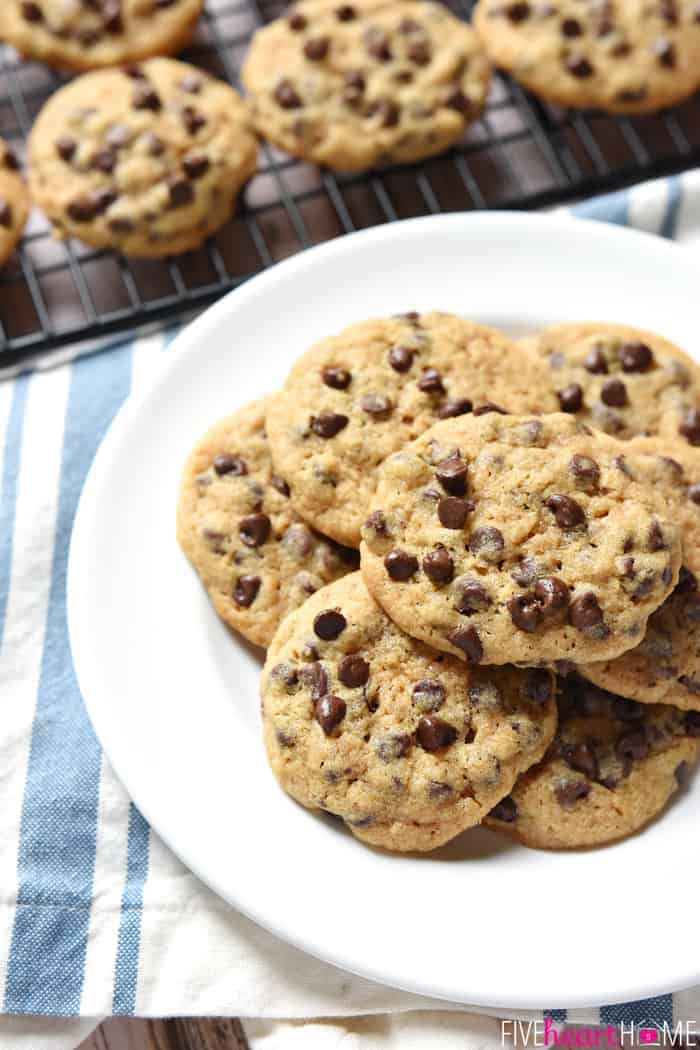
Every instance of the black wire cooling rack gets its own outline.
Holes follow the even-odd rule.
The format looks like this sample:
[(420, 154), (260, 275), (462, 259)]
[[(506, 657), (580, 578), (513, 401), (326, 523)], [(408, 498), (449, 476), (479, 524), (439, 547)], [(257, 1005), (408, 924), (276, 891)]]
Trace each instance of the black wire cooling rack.
[[(618, 187), (655, 175), (680, 170), (700, 162), (700, 95), (664, 114), (635, 119), (575, 113), (541, 104), (507, 77), (495, 78), (486, 111), (458, 145), (440, 157), (416, 165), (360, 175), (338, 176), (295, 160), (264, 143), (257, 175), (250, 181), (234, 218), (199, 250), (165, 261), (126, 260), (111, 252), (93, 250), (77, 241), (57, 242), (51, 238), (46, 220), (35, 209), (17, 254), (0, 272), (0, 364), (6, 364), (30, 350), (47, 349), (80, 340), (95, 339), (163, 319), (172, 319), (208, 303), (284, 257), (347, 232), (407, 217), (447, 211), (498, 208), (532, 208)], [(238, 86), (238, 72), (252, 31), (282, 12), (281, 0), (208, 0), (194, 42), (181, 57)], [(20, 61), (11, 49), (0, 46), (0, 133), (21, 156), (32, 121), (46, 99), (64, 80), (41, 64)], [(450, 5), (458, 15), (469, 17), (471, 0), (452, 0)]]

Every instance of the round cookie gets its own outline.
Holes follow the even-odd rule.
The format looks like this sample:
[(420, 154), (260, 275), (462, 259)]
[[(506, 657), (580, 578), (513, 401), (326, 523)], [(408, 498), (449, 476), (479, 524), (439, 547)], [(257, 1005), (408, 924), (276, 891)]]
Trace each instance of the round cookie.
[(357, 572), (322, 589), (283, 622), (269, 650), (261, 685), (264, 737), (270, 765), (281, 786), (302, 805), (336, 814), (362, 841), (396, 851), (435, 849), (480, 820), (512, 787), (519, 773), (540, 759), (553, 736), (556, 723), (553, 676), (547, 670), (467, 669), (459, 662), (400, 633), (371, 598)]
[(310, 530), (292, 510), (287, 482), (273, 472), (265, 430), (265, 409), (270, 400), (263, 397), (217, 423), (198, 441), (185, 464), (177, 513), (177, 535), (183, 551), (198, 572), (217, 612), (226, 623), (257, 645), (267, 646), (284, 616), (305, 601), (315, 590), (357, 568), (357, 552), (345, 549)]
[(627, 440), (637, 435), (661, 435), (670, 440), (679, 438), (694, 446), (700, 445), (700, 366), (676, 346), (654, 333), (607, 322), (566, 323), (552, 327), (521, 341), (522, 345), (546, 361), (550, 370), (550, 385), (556, 392), (561, 409), (621, 440)]
[(634, 648), (610, 661), (584, 665), (579, 668), (581, 674), (598, 685), (627, 697), (647, 703), (668, 703), (682, 709), (700, 710), (700, 594), (698, 588), (700, 569), (700, 452), (679, 441), (669, 442), (659, 438), (638, 438), (631, 441), (629, 447), (647, 454), (656, 454), (665, 470), (670, 489), (678, 498), (677, 520), (681, 530), (683, 565), (678, 585), (658, 610), (651, 614), (643, 640)]
[(650, 112), (675, 103), (692, 94), (700, 84), (700, 25), (695, 0), (665, 0), (641, 6), (637, 0), (603, 0), (588, 3), (572, 0), (479, 0), (473, 19), (491, 60), (536, 94), (549, 101), (576, 108), (597, 108), (611, 112), (630, 113)]
[(260, 29), (254, 36), (242, 70), (242, 81), (251, 95), (254, 118), (260, 134), (293, 155), (340, 170), (359, 171), (381, 163), (409, 163), (443, 151), (460, 137), (466, 125), (479, 116), (488, 92), (489, 66), (474, 30), (440, 4), (407, 0), (301, 0), (283, 17)]
[(29, 138), (29, 182), (33, 198), (46, 212), (58, 237), (75, 236), (94, 246), (115, 248), (127, 255), (155, 257), (178, 253), (195, 247), (229, 218), (239, 189), (256, 168), (257, 143), (248, 126), (248, 106), (232, 88), (193, 67), (170, 59), (154, 58), (138, 66), (89, 73), (73, 81), (53, 95), (40, 112)]
[(664, 705), (642, 705), (601, 690), (572, 675), (559, 682), (559, 724), (556, 737), (543, 760), (519, 779), (510, 795), (500, 802), (484, 822), (487, 826), (510, 835), (529, 847), (557, 849), (600, 845), (634, 833), (656, 816), (685, 779), (689, 765), (696, 759), (700, 748), (700, 715), (696, 712), (682, 712)]
[(660, 470), (654, 458), (628, 454), (625, 446), (561, 413), (536, 418), (494, 414), (465, 416), (441, 422), (384, 463), (372, 507), (362, 531), (361, 568), (369, 590), (400, 627), (437, 648), (461, 655), (468, 663), (539, 663), (560, 660), (588, 662), (614, 656), (633, 646), (643, 635), (648, 617), (670, 593), (678, 577), (681, 562), (679, 532), (664, 488), (655, 484)]
[(137, 61), (156, 55), (174, 54), (188, 43), (203, 5), (203, 0), (30, 0), (4, 0), (0, 6), (0, 39), (11, 44), (25, 56), (51, 65), (83, 71)]
[(13, 251), (23, 232), (29, 212), (30, 203), (27, 189), (19, 171), (19, 164), (14, 154), (4, 141), (0, 138), (0, 266), (6, 261)]
[(295, 479), (293, 498), (298, 511), (321, 531), (348, 545), (359, 546), (360, 529), (375, 488), (377, 467), (388, 456), (429, 428), (437, 419), (472, 411), (485, 411), (493, 399), (504, 409), (526, 412), (555, 411), (556, 399), (547, 389), (547, 368), (532, 355), (518, 348), (504, 334), (449, 314), (435, 312), (359, 322), (333, 337), (319, 341), (296, 361), (282, 391), (268, 410), (268, 430), (275, 464), (280, 473)]

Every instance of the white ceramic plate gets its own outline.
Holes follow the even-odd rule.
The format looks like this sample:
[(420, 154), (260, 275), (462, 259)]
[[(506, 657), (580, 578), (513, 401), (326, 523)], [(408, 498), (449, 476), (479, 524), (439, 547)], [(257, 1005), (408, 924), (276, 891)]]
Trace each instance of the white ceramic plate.
[(368, 849), (327, 818), (309, 813), (284, 796), (268, 771), (258, 733), (258, 658), (248, 646), (236, 642), (217, 619), (174, 540), (174, 513), (180, 468), (192, 441), (217, 418), (282, 382), (294, 358), (315, 340), (359, 319), (411, 309), (439, 308), (518, 332), (554, 321), (605, 318), (656, 329), (692, 352), (696, 344), (700, 268), (691, 254), (658, 238), (566, 217), (494, 214), (432, 216), (351, 235), (287, 260), (223, 299), (182, 333), (151, 389), (125, 405), (94, 462), (75, 522), (69, 572), (70, 641), (85, 702), (104, 749), (139, 808), (173, 850), (212, 888), (251, 918), (301, 949), (359, 974), (418, 993), (486, 1006), (521, 1007), (581, 1006), (643, 997), (700, 982), (696, 881), (700, 858), (700, 777), (660, 821), (636, 837), (607, 849), (555, 854), (525, 850), (485, 830), (475, 830), (430, 857), (398, 857)]

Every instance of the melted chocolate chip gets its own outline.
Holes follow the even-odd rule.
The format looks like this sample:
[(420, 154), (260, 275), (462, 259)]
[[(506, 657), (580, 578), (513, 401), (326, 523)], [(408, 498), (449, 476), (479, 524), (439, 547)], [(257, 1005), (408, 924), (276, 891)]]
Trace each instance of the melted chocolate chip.
[(442, 486), (450, 495), (462, 497), (466, 495), (467, 487), (467, 464), (457, 455), (453, 455), (439, 462), (435, 471), (436, 478)]
[(603, 613), (596, 596), (591, 592), (586, 592), (572, 599), (569, 609), (569, 621), (571, 625), (580, 630), (591, 628), (603, 622)]
[(578, 487), (586, 491), (590, 491), (594, 490), (598, 487), (600, 479), (600, 469), (596, 461), (590, 457), (579, 454), (575, 454), (570, 461), (570, 468)]
[(454, 595), (454, 607), (461, 613), (466, 615), (486, 609), (491, 604), (491, 600), (484, 586), (476, 577), (462, 576), (455, 580), (453, 589)]
[(508, 20), (515, 24), (517, 24), (525, 20), (530, 16), (531, 12), (530, 4), (525, 0), (512, 0), (514, 1), (506, 5), (503, 11)]
[(117, 198), (116, 192), (110, 189), (104, 189), (90, 192), (70, 202), (67, 207), (67, 213), (74, 222), (89, 222), (106, 211)]
[(193, 106), (187, 105), (181, 108), (180, 113), (181, 120), (185, 128), (189, 134), (194, 135), (199, 130), (206, 125), (206, 119), (201, 112)]
[(330, 413), (323, 413), (318, 416), (311, 417), (310, 425), (312, 430), (316, 435), (325, 439), (329, 439), (337, 435), (349, 423), (349, 418), (343, 414)]
[(338, 676), (341, 682), (349, 688), (358, 688), (363, 686), (368, 682), (370, 668), (366, 660), (360, 655), (355, 654), (344, 657), (341, 661), (338, 667)]
[(573, 413), (578, 412), (583, 404), (583, 391), (580, 385), (576, 383), (572, 383), (557, 391), (557, 395), (562, 412)]
[(511, 796), (506, 796), (490, 811), (489, 816), (494, 819), (509, 824), (515, 822), (517, 815), (517, 805)]
[(624, 734), (616, 741), (616, 751), (619, 757), (630, 762), (635, 761), (639, 761), (647, 756), (649, 752), (649, 742), (644, 728), (639, 728)]
[(466, 521), (468, 512), (468, 505), (462, 500), (458, 498), (449, 496), (439, 500), (437, 511), (440, 523), (446, 528), (454, 530), (462, 529)]
[(380, 116), (382, 127), (394, 127), (399, 123), (400, 115), (400, 110), (398, 105), (393, 99), (386, 97), (382, 97), (376, 99), (369, 103), (366, 112), (368, 116)]
[(578, 801), (586, 798), (590, 792), (590, 786), (586, 781), (563, 778), (556, 783), (554, 790), (555, 797), (558, 803), (565, 809), (572, 809)]
[(0, 226), (6, 228), (11, 228), (13, 219), (13, 212), (12, 207), (8, 201), (1, 197), (0, 198)]
[(351, 373), (346, 369), (335, 366), (326, 366), (321, 371), (321, 375), (323, 383), (331, 388), (340, 389), (345, 389), (350, 385), (351, 379)]
[(482, 403), (474, 408), (474, 415), (478, 417), (487, 414), (494, 413), (504, 415), (508, 415), (507, 411), (500, 406), (490, 401)]
[(439, 393), (444, 393), (444, 388), (441, 375), (435, 368), (428, 368), (423, 373), (417, 382), (418, 387), (422, 392)]
[(653, 42), (651, 48), (652, 52), (661, 66), (668, 69), (673, 69), (676, 64), (676, 52), (674, 44), (668, 38), (660, 37)]
[(243, 575), (236, 579), (233, 590), (233, 598), (236, 604), (241, 607), (246, 608), (252, 605), (258, 595), (262, 581), (260, 577), (256, 575)]
[(313, 624), (314, 631), (317, 636), (323, 640), (328, 641), (335, 640), (347, 626), (347, 621), (339, 609), (327, 609), (318, 613), (314, 619)]
[(330, 735), (344, 719), (346, 712), (346, 705), (343, 699), (331, 694), (327, 694), (318, 701), (314, 707), (314, 717), (326, 735)]
[(44, 17), (41, 9), (38, 3), (32, 2), (29, 0), (22, 0), (20, 8), (23, 19), (28, 22), (34, 24), (42, 22)]
[(435, 412), (436, 416), (441, 419), (457, 417), (472, 412), (472, 401), (466, 398), (460, 398), (458, 399), (448, 399), (442, 402), (437, 408)]
[(415, 683), (412, 692), (412, 701), (421, 711), (428, 712), (433, 712), (439, 709), (445, 701), (445, 690), (441, 683), (433, 679), (421, 679)]
[(410, 370), (414, 357), (414, 352), (406, 347), (400, 346), (392, 346), (388, 353), (388, 361), (393, 370), (399, 373), (404, 373)]
[(507, 604), (511, 619), (516, 627), (528, 633), (533, 633), (542, 622), (542, 612), (540, 604), (532, 592), (520, 595), (515, 595), (510, 598)]
[(470, 551), (482, 560), (491, 561), (497, 561), (501, 558), (505, 545), (503, 535), (495, 526), (478, 526), (471, 534), (469, 544)]
[(623, 344), (619, 353), (619, 361), (623, 371), (629, 373), (643, 372), (649, 369), (653, 362), (653, 355), (649, 346), (639, 341), (631, 341)]
[(425, 573), (434, 583), (446, 583), (451, 581), (454, 573), (454, 566), (453, 559), (444, 548), (438, 548), (425, 555), (422, 562), (422, 566)]
[(413, 63), (420, 66), (424, 66), (429, 64), (431, 60), (431, 52), (429, 46), (425, 43), (420, 41), (416, 41), (409, 46), (407, 50), (407, 56)]
[(336, 16), (340, 22), (346, 22), (354, 20), (356, 17), (356, 10), (351, 4), (343, 4), (336, 9)]
[(365, 395), (361, 398), (360, 405), (363, 411), (369, 415), (377, 418), (387, 417), (393, 409), (393, 403), (388, 397), (372, 392)]
[(431, 799), (440, 800), (445, 800), (454, 794), (454, 790), (451, 785), (445, 782), (437, 781), (434, 780), (430, 782), (429, 789), (429, 795)]
[(55, 144), (56, 152), (61, 159), (67, 163), (69, 163), (75, 154), (78, 146), (77, 141), (70, 136), (66, 135), (62, 135), (56, 140)]
[(599, 771), (597, 758), (591, 741), (582, 740), (574, 743), (564, 743), (561, 748), (561, 756), (564, 762), (573, 769), (586, 775), (591, 779), (597, 779)]
[(583, 54), (576, 52), (572, 52), (564, 58), (564, 66), (567, 72), (579, 79), (584, 79), (593, 75), (594, 71), (593, 67), (589, 60)]
[(625, 385), (620, 379), (612, 378), (603, 383), (600, 394), (601, 401), (605, 404), (611, 407), (621, 407), (625, 405), (628, 399)]
[(410, 579), (418, 570), (418, 559), (407, 552), (400, 549), (395, 549), (388, 553), (384, 559), (384, 564), (387, 572), (391, 579), (398, 581), (404, 581)]
[(543, 619), (553, 619), (565, 613), (569, 604), (569, 588), (560, 578), (553, 576), (546, 576), (538, 580), (534, 588), (534, 595), (540, 606)]
[(438, 716), (434, 715), (425, 715), (419, 720), (417, 728), (417, 741), (423, 749), (429, 752), (433, 752), (450, 745), (454, 742), (457, 736), (457, 731), (455, 727)]
[(666, 549), (668, 545), (663, 532), (658, 522), (653, 520), (648, 530), (647, 543), (648, 549), (653, 552)]
[(687, 496), (690, 501), (696, 505), (700, 505), (700, 483), (694, 483), (688, 486), (687, 492)]
[(106, 174), (110, 174), (113, 171), (117, 161), (117, 156), (115, 150), (108, 148), (103, 148), (95, 153), (91, 159), (90, 165), (93, 170), (101, 171)]
[(483, 656), (483, 647), (477, 629), (473, 626), (459, 627), (448, 633), (447, 640), (454, 646), (462, 651), (468, 664), (474, 665), (479, 664)]
[(299, 12), (293, 12), (289, 17), (287, 21), (290, 28), (295, 32), (303, 31), (307, 25), (307, 20), (305, 16)]
[(696, 408), (692, 408), (687, 411), (680, 422), (678, 429), (680, 434), (687, 439), (690, 444), (694, 446), (700, 445), (700, 409)]
[(561, 32), (564, 37), (571, 38), (575, 38), (582, 35), (583, 30), (580, 22), (574, 18), (564, 18), (561, 24)]
[(135, 81), (132, 97), (132, 107), (137, 110), (144, 109), (156, 112), (162, 108), (162, 103), (158, 94), (149, 82), (145, 79)]
[(690, 710), (685, 713), (684, 718), (684, 727), (686, 734), (692, 737), (696, 737), (700, 736), (700, 711)]
[(269, 537), (271, 529), (271, 522), (269, 517), (263, 513), (256, 513), (243, 517), (239, 523), (239, 534), (243, 543), (247, 546), (256, 548), (264, 544)]
[(220, 476), (227, 475), (240, 476), (248, 474), (247, 464), (240, 456), (229, 454), (218, 454), (212, 461), (215, 472)]
[(273, 97), (279, 106), (284, 109), (302, 108), (302, 101), (288, 78), (283, 78), (278, 83), (273, 93)]
[(190, 183), (185, 177), (179, 176), (173, 176), (167, 180), (167, 185), (170, 207), (175, 208), (186, 206), (194, 201), (194, 191)]
[(374, 748), (376, 753), (381, 760), (385, 762), (390, 762), (406, 756), (410, 749), (411, 745), (411, 738), (408, 734), (398, 733), (380, 737), (374, 742)]
[(303, 51), (306, 58), (312, 61), (320, 61), (326, 57), (330, 46), (330, 42), (328, 37), (311, 37), (304, 43)]
[(561, 494), (553, 494), (544, 501), (546, 506), (554, 513), (556, 524), (563, 529), (570, 529), (584, 524), (586, 520), (585, 514), (580, 504), (572, 498)]
[(467, 114), (471, 107), (470, 101), (461, 88), (457, 85), (451, 88), (446, 97), (444, 103), (445, 107), (452, 109), (462, 114)]
[(593, 374), (608, 374), (608, 364), (606, 356), (601, 347), (593, 347), (585, 357), (583, 363), (586, 370)]
[(385, 516), (382, 510), (375, 510), (367, 517), (365, 524), (367, 528), (373, 530), (377, 535), (384, 536), (388, 536), (389, 532)]
[(544, 704), (550, 697), (552, 693), (552, 676), (549, 671), (543, 668), (532, 668), (526, 672), (522, 691), (524, 696), (529, 700), (538, 704)]
[(210, 160), (204, 153), (197, 151), (191, 151), (183, 156), (182, 165), (184, 170), (188, 177), (192, 179), (197, 179), (204, 175), (210, 168)]
[(373, 57), (383, 62), (388, 61), (392, 58), (392, 54), (388, 37), (384, 30), (377, 26), (369, 26), (363, 35), (363, 40), (368, 53)]
[(304, 685), (309, 692), (313, 701), (317, 701), (327, 694), (328, 690), (328, 675), (321, 663), (317, 660), (305, 666), (301, 671), (301, 678)]

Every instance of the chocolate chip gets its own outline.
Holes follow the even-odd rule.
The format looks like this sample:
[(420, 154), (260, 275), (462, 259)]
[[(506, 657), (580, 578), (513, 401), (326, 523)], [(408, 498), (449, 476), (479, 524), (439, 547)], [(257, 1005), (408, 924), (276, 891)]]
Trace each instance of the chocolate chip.
[(374, 742), (374, 749), (379, 758), (385, 762), (391, 762), (403, 757), (409, 752), (411, 745), (411, 738), (408, 734), (398, 733), (380, 737)]
[(108, 221), (108, 224), (110, 231), (117, 235), (127, 235), (133, 232), (135, 228), (135, 224), (130, 220), (124, 217), (117, 217)]
[(534, 588), (534, 595), (540, 606), (542, 617), (548, 619), (554, 618), (562, 614), (567, 610), (569, 603), (569, 588), (560, 578), (553, 576), (545, 576), (538, 580)]
[(454, 793), (452, 786), (445, 782), (432, 780), (430, 783), (428, 791), (431, 799), (440, 800), (444, 800), (451, 797)]
[(683, 564), (680, 569), (678, 581), (674, 590), (674, 594), (689, 594), (697, 591), (698, 585), (697, 577)]
[(561, 24), (561, 29), (562, 35), (568, 38), (574, 38), (582, 35), (583, 30), (580, 22), (574, 18), (564, 18)]
[(591, 591), (579, 595), (572, 600), (569, 609), (569, 620), (570, 624), (580, 630), (588, 629), (602, 622), (603, 614), (597, 598)]
[(326, 735), (330, 735), (344, 719), (346, 712), (346, 705), (343, 699), (331, 694), (327, 694), (318, 701), (314, 707), (314, 717)]
[(464, 653), (467, 663), (474, 665), (479, 664), (483, 656), (483, 648), (479, 634), (477, 630), (474, 626), (468, 626), (466, 627), (458, 627), (447, 634), (447, 640), (454, 646), (459, 649)]
[(199, 74), (192, 72), (188, 72), (179, 80), (179, 87), (187, 93), (194, 94), (199, 94), (204, 82), (203, 77)]
[(219, 454), (213, 458), (213, 466), (215, 471), (219, 476), (228, 475), (240, 476), (248, 474), (248, 470), (246, 462), (239, 455), (223, 454)]
[(327, 439), (334, 437), (348, 424), (349, 418), (345, 415), (328, 412), (312, 417), (310, 424), (312, 430), (317, 436)]
[(620, 758), (630, 761), (638, 761), (646, 757), (649, 752), (649, 744), (646, 732), (643, 728), (640, 728), (624, 734), (616, 741), (616, 752)]
[(435, 413), (441, 419), (457, 417), (468, 413), (472, 411), (472, 401), (466, 398), (461, 398), (457, 399), (447, 399), (438, 406)]
[(557, 525), (563, 529), (570, 529), (584, 524), (586, 520), (585, 514), (580, 504), (572, 498), (561, 494), (552, 494), (543, 502), (554, 514)]
[(601, 347), (595, 347), (588, 352), (583, 361), (583, 364), (587, 371), (593, 374), (608, 374), (608, 364), (606, 356)]
[(372, 392), (365, 395), (361, 398), (360, 405), (363, 411), (371, 416), (378, 417), (385, 417), (393, 410), (393, 402), (386, 396)]
[(410, 60), (417, 65), (422, 66), (429, 64), (431, 57), (431, 51), (427, 44), (423, 42), (418, 41), (411, 44), (407, 50), (407, 55)]
[(273, 92), (273, 96), (278, 105), (284, 109), (302, 108), (302, 101), (295, 90), (291, 81), (287, 78), (283, 78), (278, 83)]
[(191, 151), (184, 155), (182, 162), (183, 169), (190, 179), (195, 179), (199, 178), (209, 170), (210, 164), (210, 160), (204, 153), (197, 151)]
[(293, 12), (288, 19), (288, 24), (291, 29), (296, 32), (303, 31), (307, 25), (307, 20), (305, 16), (299, 12)]
[(243, 575), (236, 579), (233, 590), (233, 598), (238, 606), (246, 608), (252, 605), (256, 598), (260, 589), (262, 581), (260, 577), (256, 575)]
[(400, 346), (392, 346), (388, 353), (388, 361), (393, 370), (399, 373), (404, 373), (411, 369), (414, 357), (414, 352), (406, 347)]
[(351, 4), (343, 4), (336, 9), (336, 16), (340, 22), (346, 22), (356, 19), (356, 10)]
[(453, 559), (444, 548), (438, 548), (425, 555), (422, 562), (423, 569), (427, 576), (435, 583), (446, 583), (451, 581), (454, 571), (454, 566)]
[(319, 638), (326, 641), (335, 640), (347, 626), (347, 621), (339, 609), (328, 609), (322, 611), (315, 616), (313, 623), (314, 631)]
[(387, 34), (379, 26), (371, 26), (363, 33), (363, 39), (368, 53), (373, 57), (381, 61), (390, 61), (392, 54)]
[(327, 694), (328, 690), (328, 675), (323, 666), (318, 660), (315, 660), (301, 669), (301, 678), (304, 685), (309, 692), (313, 701), (317, 701)]
[(587, 78), (593, 75), (594, 70), (592, 65), (588, 59), (582, 54), (577, 52), (573, 52), (566, 56), (564, 62), (565, 69), (574, 77), (581, 79)]
[(143, 80), (147, 78), (141, 66), (135, 63), (131, 63), (122, 67), (122, 73), (129, 78), (135, 80)]
[(110, 174), (113, 171), (117, 161), (117, 156), (115, 150), (108, 148), (104, 148), (96, 152), (91, 159), (90, 165), (93, 170), (101, 171), (106, 174)]
[(511, 577), (519, 586), (524, 587), (531, 585), (537, 578), (538, 571), (537, 566), (533, 559), (524, 556), (520, 561), (516, 568), (512, 570)]
[(667, 543), (663, 532), (658, 522), (653, 520), (648, 531), (647, 542), (648, 548), (652, 553), (667, 548)]
[(454, 607), (461, 613), (465, 615), (484, 610), (491, 604), (491, 600), (482, 583), (474, 577), (468, 576), (461, 576), (456, 579), (453, 586), (454, 600)]
[(433, 752), (448, 746), (454, 742), (457, 736), (457, 731), (455, 727), (438, 716), (434, 715), (425, 715), (419, 720), (417, 728), (417, 740), (421, 747), (428, 752)]
[(505, 546), (503, 536), (499, 529), (492, 526), (479, 526), (470, 535), (469, 546), (470, 551), (482, 560), (491, 561), (500, 561)]
[(532, 668), (526, 672), (522, 692), (525, 697), (532, 702), (539, 704), (544, 704), (550, 697), (552, 693), (552, 676), (550, 672), (543, 668)]
[(77, 141), (68, 135), (62, 135), (56, 140), (55, 144), (56, 152), (61, 159), (67, 163), (71, 161), (77, 149)]
[(461, 88), (457, 85), (450, 89), (445, 99), (444, 104), (446, 108), (452, 109), (462, 114), (467, 114), (471, 107), (470, 101)]
[(0, 226), (8, 229), (12, 227), (13, 213), (12, 206), (4, 198), (0, 197)]
[(503, 408), (491, 401), (487, 401), (474, 408), (474, 415), (478, 417), (486, 414), (495, 413), (503, 415), (509, 414)]
[(304, 525), (300, 523), (296, 523), (290, 525), (285, 531), (282, 537), (281, 542), (289, 555), (297, 560), (305, 558), (311, 551), (313, 547), (313, 541), (312, 536), (308, 528)]
[(400, 115), (400, 110), (398, 105), (393, 99), (386, 97), (382, 97), (372, 101), (368, 106), (366, 112), (369, 117), (377, 115), (381, 118), (382, 127), (394, 127), (399, 123)]
[(659, 16), (669, 25), (678, 25), (678, 8), (675, 0), (660, 0), (658, 7)]
[(629, 373), (643, 372), (647, 370), (653, 362), (653, 355), (651, 349), (645, 344), (639, 341), (631, 341), (623, 344), (619, 352), (619, 361), (623, 371)]
[(127, 125), (117, 123), (110, 126), (105, 137), (106, 144), (113, 149), (116, 150), (123, 148), (128, 144), (131, 138), (131, 131)]
[(162, 139), (153, 132), (147, 131), (142, 135), (142, 140), (146, 147), (149, 155), (154, 157), (161, 156), (165, 150), (165, 145)]
[(696, 408), (692, 408), (685, 413), (678, 428), (680, 434), (687, 439), (690, 444), (694, 446), (700, 445), (700, 409)]
[(205, 125), (207, 121), (203, 114), (193, 106), (187, 105), (180, 108), (180, 117), (185, 128), (189, 134), (193, 135)]
[(524, 0), (516, 0), (506, 5), (503, 10), (504, 15), (513, 23), (517, 24), (525, 20), (530, 16), (531, 12), (530, 4)]
[(369, 678), (369, 665), (365, 659), (358, 654), (345, 656), (341, 661), (338, 667), (338, 676), (341, 682), (349, 688), (358, 688), (364, 686), (367, 682)]
[(117, 199), (117, 194), (111, 189), (93, 191), (71, 201), (67, 207), (67, 213), (74, 222), (89, 222), (107, 210), (112, 203)]
[(160, 98), (155, 90), (147, 80), (137, 80), (134, 85), (132, 97), (132, 107), (137, 110), (144, 109), (156, 112), (162, 108), (162, 103)]
[(591, 779), (597, 779), (599, 771), (598, 761), (591, 742), (583, 740), (573, 743), (563, 744), (561, 748), (561, 757), (565, 763), (578, 772), (583, 773)]
[(437, 511), (440, 523), (446, 528), (454, 530), (462, 529), (467, 519), (468, 507), (467, 503), (460, 499), (455, 497), (444, 497), (439, 500)]
[(528, 633), (534, 632), (542, 621), (542, 612), (540, 604), (532, 592), (520, 595), (515, 595), (509, 599), (507, 604), (511, 619), (515, 626)]
[(514, 823), (517, 817), (517, 805), (511, 796), (506, 796), (492, 809), (488, 815), (494, 819), (506, 823)]
[(321, 375), (323, 383), (331, 388), (340, 389), (346, 389), (349, 385), (351, 381), (351, 373), (347, 370), (343, 368), (335, 366), (326, 366), (321, 371)]
[(44, 16), (39, 4), (36, 3), (29, 0), (23, 0), (20, 8), (23, 19), (30, 23), (38, 23), (43, 21)]
[(346, 71), (343, 78), (344, 86), (342, 94), (343, 101), (350, 105), (358, 104), (365, 90), (366, 84), (365, 79), (362, 73), (358, 71)]
[(595, 490), (598, 486), (600, 479), (600, 469), (596, 461), (587, 455), (575, 454), (570, 461), (570, 468), (578, 487), (587, 491)]
[(382, 510), (375, 510), (367, 517), (365, 524), (367, 528), (373, 530), (377, 535), (384, 536), (388, 536), (389, 532), (385, 516)]
[(428, 368), (422, 374), (417, 383), (419, 390), (432, 393), (444, 393), (444, 388), (440, 372), (433, 368)]
[(439, 462), (435, 471), (437, 479), (445, 490), (453, 496), (465, 496), (467, 489), (467, 464), (457, 455), (453, 455)]
[(194, 200), (194, 191), (188, 180), (180, 175), (171, 177), (167, 181), (167, 185), (170, 207), (176, 208), (188, 205)]
[(103, 0), (101, 13), (103, 25), (107, 32), (112, 33), (120, 33), (123, 29), (123, 25), (121, 9), (121, 0)]
[(441, 683), (433, 679), (421, 679), (415, 683), (412, 692), (412, 701), (419, 709), (425, 712), (433, 712), (439, 709), (445, 701), (445, 690)]
[(243, 517), (239, 523), (239, 534), (243, 543), (247, 546), (252, 547), (258, 547), (264, 544), (269, 537), (271, 526), (270, 518), (265, 513), (256, 513)]
[(557, 783), (554, 789), (554, 793), (557, 801), (564, 809), (571, 809), (575, 806), (576, 802), (585, 798), (590, 794), (590, 785), (585, 781), (566, 778), (561, 778)]
[(671, 69), (675, 67), (676, 63), (676, 51), (673, 43), (668, 38), (659, 37), (653, 43), (651, 47), (652, 52), (661, 66)]
[(398, 30), (404, 35), (410, 35), (410, 34), (422, 31), (422, 27), (419, 22), (412, 18), (404, 17), (399, 24)]
[(11, 149), (7, 148), (3, 158), (3, 163), (6, 169), (12, 171), (18, 171), (20, 167), (19, 161), (14, 153)]
[(684, 716), (684, 727), (686, 734), (692, 737), (696, 737), (700, 736), (700, 711), (691, 710), (686, 712)]
[(620, 379), (613, 378), (604, 382), (602, 386), (600, 396), (603, 403), (612, 407), (622, 407), (628, 402), (627, 393), (625, 385)]
[(391, 579), (398, 581), (404, 581), (410, 579), (418, 570), (418, 559), (414, 556), (400, 549), (396, 549), (389, 552), (384, 559), (384, 564), (387, 572)]
[(325, 58), (329, 49), (329, 41), (328, 37), (310, 37), (305, 43), (303, 49), (305, 57), (312, 61), (319, 61)]
[(700, 505), (700, 483), (694, 483), (688, 486), (687, 492), (687, 496), (690, 501), (697, 505)]
[(579, 411), (583, 403), (583, 392), (581, 386), (576, 383), (572, 383), (557, 391), (560, 408), (562, 412), (573, 413)]

